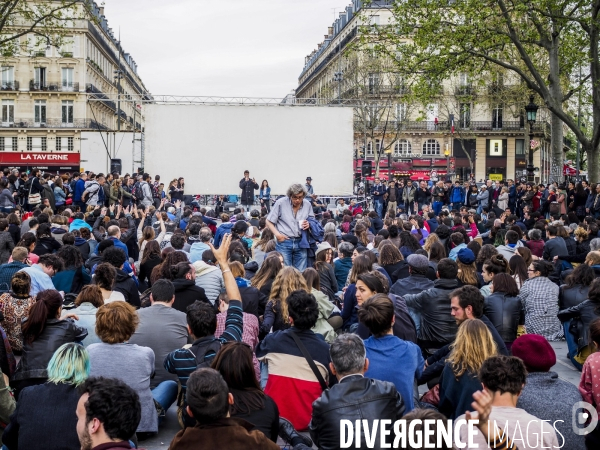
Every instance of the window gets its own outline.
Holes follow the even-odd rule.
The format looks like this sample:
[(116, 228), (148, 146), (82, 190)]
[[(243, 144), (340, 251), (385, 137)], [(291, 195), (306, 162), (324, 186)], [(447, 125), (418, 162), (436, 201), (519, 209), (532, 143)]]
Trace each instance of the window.
[(67, 150), (71, 152), (74, 150), (74, 138), (72, 137), (68, 137), (67, 140)]
[(1, 68), (2, 74), (2, 89), (6, 90), (7, 89), (14, 89), (14, 67), (7, 67), (5, 66)]
[(57, 151), (61, 151), (62, 138), (60, 137), (56, 137), (55, 142), (55, 150)]
[[(372, 156), (374, 156), (373, 145), (372, 147), (372, 142), (369, 142), (367, 145), (366, 156), (374, 157)], [(380, 141), (378, 140), (376, 140), (376, 151), (379, 152), (380, 146)]]
[(493, 157), (501, 157), (505, 156), (504, 151), (504, 143), (505, 141), (501, 139), (490, 139), (489, 142), (488, 156)]
[(35, 124), (38, 125), (44, 124), (45, 126), (46, 120), (46, 101), (44, 100), (35, 100), (34, 109), (34, 116)]
[(461, 73), (459, 76), (459, 80), (460, 86), (465, 87), (463, 86), (468, 86), (469, 82), (468, 81), (468, 75), (465, 73)]
[(440, 153), (440, 145), (438, 141), (434, 139), (428, 139), (423, 145), (423, 154), (426, 155), (439, 155)]
[(47, 137), (41, 137), (41, 150), (43, 151), (47, 151)]
[(27, 139), (27, 151), (33, 151), (37, 152), (42, 151), (46, 151), (47, 149), (47, 138), (45, 137), (34, 137), (28, 136)]
[(523, 139), (516, 139), (515, 142), (515, 154), (518, 156), (524, 156), (525, 154), (525, 140)]
[(378, 92), (379, 88), (379, 74), (377, 73), (373, 73), (369, 74), (369, 94), (373, 94)]
[(62, 101), (62, 124), (65, 125), (73, 125), (73, 101)]
[(411, 156), (412, 154), (412, 147), (411, 143), (407, 140), (406, 139), (402, 139), (398, 141), (397, 141), (394, 148), (394, 155), (397, 156)]
[(40, 89), (42, 90), (46, 88), (46, 68), (44, 67), (36, 67), (34, 71), (34, 80), (35, 88)]
[(0, 151), (16, 151), (17, 149), (17, 137), (0, 137)]
[(63, 68), (62, 71), (62, 89), (66, 91), (73, 91), (74, 85), (73, 81), (74, 77), (74, 69), (72, 68)]
[(30, 136), (28, 136), (27, 139), (27, 151), (32, 151), (33, 149), (33, 138)]
[(66, 36), (63, 42), (60, 50), (61, 56), (66, 57), (72, 57), (73, 55), (74, 41), (74, 37), (72, 36)]
[(5, 124), (13, 124), (14, 122), (14, 110), (15, 106), (13, 100), (2, 100), (2, 122)]
[(380, 25), (380, 16), (376, 15), (374, 15), (370, 17), (370, 25)]
[(407, 103), (400, 103), (396, 105), (396, 120), (399, 122), (405, 121), (407, 118), (407, 112), (408, 108)]
[(503, 105), (499, 104), (498, 104), (493, 107), (492, 114), (492, 128), (495, 129), (501, 129), (502, 127), (503, 115)]
[(459, 120), (459, 127), (462, 128), (469, 128), (470, 126), (470, 118), (471, 104), (469, 103), (461, 103), (459, 106), (460, 115)]

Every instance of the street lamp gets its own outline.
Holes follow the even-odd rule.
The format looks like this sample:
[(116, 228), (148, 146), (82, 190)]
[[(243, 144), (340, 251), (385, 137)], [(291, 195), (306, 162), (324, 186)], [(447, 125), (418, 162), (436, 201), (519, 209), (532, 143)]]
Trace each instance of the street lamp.
[(525, 109), (529, 126), (529, 150), (527, 170), (528, 174), (528, 182), (534, 182), (534, 173), (533, 152), (531, 144), (533, 140), (533, 127), (536, 121), (537, 113), (539, 107), (534, 102), (534, 97), (535, 96), (531, 95), (529, 104), (525, 106)]
[(339, 71), (337, 72), (335, 72), (334, 75), (333, 81), (338, 83), (338, 104), (342, 103), (341, 102), (341, 85), (343, 81), (343, 72)]
[(385, 150), (385, 154), (386, 152), (388, 156), (388, 182), (391, 181), (391, 177), (392, 177), (391, 173), (392, 169), (392, 149), (391, 147), (387, 150)]

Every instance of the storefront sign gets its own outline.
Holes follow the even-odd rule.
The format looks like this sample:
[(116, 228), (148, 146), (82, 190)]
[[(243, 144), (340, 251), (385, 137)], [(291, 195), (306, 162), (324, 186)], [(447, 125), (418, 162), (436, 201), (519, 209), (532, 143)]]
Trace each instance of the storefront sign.
[(489, 179), (493, 181), (502, 181), (503, 179), (503, 175), (501, 174), (489, 174)]
[(55, 153), (47, 152), (43, 153), (25, 152), (0, 152), (0, 165), (31, 166), (79, 166), (80, 160), (80, 154), (75, 152), (71, 153)]

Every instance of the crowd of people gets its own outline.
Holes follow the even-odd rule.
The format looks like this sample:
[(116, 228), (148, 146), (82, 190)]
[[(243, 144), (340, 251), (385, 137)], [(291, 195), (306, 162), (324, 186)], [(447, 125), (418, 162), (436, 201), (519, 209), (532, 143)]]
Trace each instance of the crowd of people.
[[(534, 185), (509, 182), (416, 184), (407, 179), (382, 183), (377, 177), (372, 187), (373, 209), (353, 200), (328, 208), (315, 193), (309, 176), (305, 184), (291, 184), (286, 194), (272, 203), (266, 179), (260, 187), (248, 172), (240, 182), (241, 204), (232, 213), (184, 203), (184, 179), (172, 180), (166, 193), (159, 176), (81, 173), (58, 176), (5, 171), (2, 181), (0, 224), (0, 368), (0, 421), (6, 425), (1, 440), (7, 450), (30, 448), (79, 449), (135, 448), (160, 430), (173, 406), (181, 429), (172, 439), (170, 449), (277, 449), (282, 442), (297, 450), (340, 448), (341, 420), (456, 420), (479, 417), (475, 439), (480, 448), (597, 448), (600, 442), (600, 429), (582, 436), (575, 431), (573, 405), (584, 400), (600, 411), (600, 289), (600, 185)], [(559, 379), (551, 370), (557, 359), (550, 342), (565, 339), (573, 369), (582, 371), (579, 387)], [(353, 436), (364, 443), (369, 430), (361, 429)], [(253, 191), (260, 189), (258, 206)]]

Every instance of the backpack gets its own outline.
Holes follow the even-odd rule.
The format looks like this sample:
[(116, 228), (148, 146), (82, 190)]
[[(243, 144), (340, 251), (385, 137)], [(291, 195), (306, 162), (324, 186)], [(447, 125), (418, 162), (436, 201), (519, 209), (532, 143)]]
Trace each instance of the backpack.
[(160, 192), (158, 187), (156, 184), (152, 184), (151, 186), (152, 196), (154, 198), (160, 198)]
[(135, 184), (133, 188), (133, 193), (134, 197), (138, 200), (142, 200), (144, 197), (144, 195), (142, 185), (143, 182), (139, 182)]
[(97, 192), (98, 194), (98, 205), (102, 205), (105, 206), (106, 200), (105, 192), (103, 186), (100, 186), (99, 184), (99, 188)]

